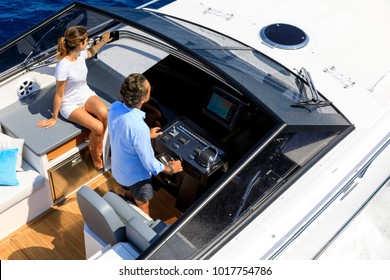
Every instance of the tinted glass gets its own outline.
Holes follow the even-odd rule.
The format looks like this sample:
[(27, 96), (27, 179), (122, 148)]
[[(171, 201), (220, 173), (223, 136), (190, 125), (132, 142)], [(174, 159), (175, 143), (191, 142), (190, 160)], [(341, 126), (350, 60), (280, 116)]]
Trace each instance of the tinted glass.
[(271, 141), (260, 153), (222, 188), (199, 212), (179, 230), (177, 234), (166, 243), (153, 255), (151, 259), (165, 259), (173, 258), (186, 259), (194, 257), (211, 243), (220, 241), (233, 227), (240, 227), (239, 223), (255, 211), (258, 215), (271, 202), (275, 193), (283, 191), (292, 183), (288, 181), (311, 159), (334, 140), (339, 132), (315, 132), (305, 131), (298, 132), (282, 133)]
[(63, 36), (66, 29), (71, 26), (78, 25), (82, 25), (87, 26), (88, 30), (90, 36), (100, 31), (113, 21), (106, 17), (96, 13), (88, 11), (76, 9), (73, 9), (64, 13), (57, 18), (43, 23), (37, 30), (33, 29), (27, 32), (15, 41), (3, 47), (0, 51), (0, 75), (9, 70), (17, 70), (29, 64), (55, 54), (58, 39)]

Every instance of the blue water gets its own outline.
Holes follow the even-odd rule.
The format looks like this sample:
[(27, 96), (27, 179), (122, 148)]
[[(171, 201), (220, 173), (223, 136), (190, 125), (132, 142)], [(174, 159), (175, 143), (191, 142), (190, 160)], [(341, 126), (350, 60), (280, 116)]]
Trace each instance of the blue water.
[[(73, 0), (28, 0), (30, 1), (22, 0), (0, 0), (0, 46), (22, 33), (73, 2)], [(157, 8), (174, 1), (170, 0), (158, 0), (160, 1), (145, 0), (79, 0), (79, 2), (99, 6), (105, 6), (128, 7), (135, 8), (149, 3), (148, 8)]]

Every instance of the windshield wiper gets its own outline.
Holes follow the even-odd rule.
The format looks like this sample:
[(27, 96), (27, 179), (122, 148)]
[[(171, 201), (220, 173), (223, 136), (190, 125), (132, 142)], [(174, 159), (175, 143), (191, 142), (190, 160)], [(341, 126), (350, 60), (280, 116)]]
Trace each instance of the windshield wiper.
[[(331, 106), (332, 102), (325, 100), (319, 100), (319, 96), (317, 91), (312, 80), (310, 73), (303, 67), (302, 67), (298, 74), (306, 81), (310, 90), (311, 94), (311, 99), (302, 102), (298, 102), (290, 105), (292, 107), (299, 108), (303, 108), (308, 110), (311, 111), (320, 107)], [(301, 81), (299, 86), (301, 94), (305, 91), (305, 88)]]
[(68, 15), (63, 17), (64, 18), (57, 19), (57, 23), (54, 25), (47, 31), (43, 34), (39, 40), (35, 43), (30, 52), (25, 59), (21, 64), (22, 65), (26, 65), (31, 61), (29, 61), (31, 56), (32, 56), (41, 44), (42, 42), (47, 36), (49, 34), (54, 30), (59, 28), (60, 27), (64, 26), (63, 25), (68, 23), (75, 18), (75, 15), (73, 13)]
[(27, 63), (32, 55), (33, 54), (34, 54), (37, 49), (40, 45), (42, 41), (47, 35), (48, 34), (53, 30), (57, 28), (57, 26), (54, 26), (46, 32), (36, 44), (35, 42), (35, 44), (30, 52), (22, 63), (22, 65), (28, 64)]

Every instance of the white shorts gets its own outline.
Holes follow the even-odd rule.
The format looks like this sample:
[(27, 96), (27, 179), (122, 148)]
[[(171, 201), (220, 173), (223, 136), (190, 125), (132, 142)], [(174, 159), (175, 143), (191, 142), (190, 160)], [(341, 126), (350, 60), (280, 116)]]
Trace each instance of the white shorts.
[(93, 91), (89, 91), (89, 93), (84, 95), (83, 98), (80, 99), (78, 103), (67, 103), (69, 102), (63, 103), (61, 105), (60, 112), (62, 116), (66, 119), (68, 119), (71, 114), (74, 110), (79, 108), (83, 108), (88, 99), (92, 96), (97, 96), (95, 92)]

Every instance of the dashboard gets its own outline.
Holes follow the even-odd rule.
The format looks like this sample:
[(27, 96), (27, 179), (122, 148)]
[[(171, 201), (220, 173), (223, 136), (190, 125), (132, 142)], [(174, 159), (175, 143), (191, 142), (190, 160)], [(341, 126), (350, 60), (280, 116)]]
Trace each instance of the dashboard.
[(189, 165), (201, 175), (209, 176), (224, 164), (224, 160), (225, 152), (220, 148), (215, 145), (209, 140), (202, 136), (202, 129), (198, 127), (188, 119), (183, 118), (170, 124), (163, 130), (163, 134), (156, 139), (155, 146), (155, 150), (160, 153), (166, 152), (170, 152), (172, 156), (178, 158)]

